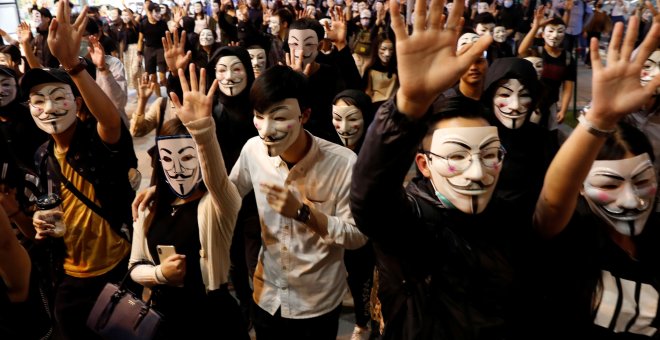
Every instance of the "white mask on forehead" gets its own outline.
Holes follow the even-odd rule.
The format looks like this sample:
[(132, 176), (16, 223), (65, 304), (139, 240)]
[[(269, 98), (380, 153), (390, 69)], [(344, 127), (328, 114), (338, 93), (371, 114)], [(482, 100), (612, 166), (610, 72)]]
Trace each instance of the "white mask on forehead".
[(548, 25), (543, 29), (543, 33), (542, 35), (545, 43), (549, 46), (557, 48), (561, 47), (564, 39), (566, 27), (563, 25)]
[(266, 51), (262, 48), (251, 48), (247, 50), (251, 59), (251, 63), (256, 77), (261, 74), (266, 70)]
[(333, 124), (344, 146), (349, 147), (349, 148), (355, 146), (362, 136), (364, 132), (364, 120), (362, 111), (354, 105), (346, 106), (339, 106), (333, 105), (332, 108), (333, 120)]
[(45, 83), (30, 90), (29, 103), (30, 112), (34, 121), (39, 128), (49, 134), (58, 134), (63, 132), (69, 128), (76, 120), (77, 105), (70, 86), (63, 83)]
[(540, 80), (543, 72), (543, 59), (539, 57), (526, 57), (524, 59), (532, 63), (533, 66), (536, 71), (538, 80), (539, 78)]
[(279, 156), (287, 150), (296, 140), (303, 129), (302, 128), (302, 114), (297, 99), (289, 98), (277, 103), (273, 104), (262, 113), (254, 111), (255, 115), (253, 121), (260, 137), (266, 146), (269, 157), (274, 157)]
[(463, 46), (476, 42), (479, 38), (479, 35), (478, 35), (474, 33), (466, 33), (462, 35), (461, 35), (457, 43), (457, 51), (460, 51)]
[(496, 42), (501, 43), (505, 42), (505, 41), (507, 37), (506, 28), (503, 26), (496, 26), (493, 30), (493, 40)]
[(209, 46), (213, 44), (214, 40), (213, 34), (211, 30), (209, 29), (204, 29), (200, 32), (199, 36), (199, 40), (200, 46)]
[(629, 236), (638, 235), (642, 232), (647, 220), (653, 209), (657, 187), (657, 180), (655, 174), (655, 170), (648, 154), (644, 153), (635, 157), (618, 160), (598, 160), (594, 162), (588, 175), (584, 182), (583, 194), (592, 211), (604, 221), (614, 228), (618, 233)]
[(296, 63), (300, 57), (303, 56), (303, 67), (314, 62), (318, 54), (318, 37), (315, 31), (311, 29), (291, 29), (289, 32), (288, 42), (290, 53), (295, 56)]
[(532, 100), (529, 90), (517, 79), (509, 79), (497, 88), (494, 94), (493, 101), (493, 111), (496, 117), (506, 128), (513, 129), (518, 129), (523, 125), (530, 111)]
[[(483, 127), (444, 128), (434, 130), (430, 151), (433, 155), (427, 155), (431, 174), (431, 180), (439, 199), (448, 206), (452, 206), (461, 211), (468, 214), (478, 214), (484, 210), (491, 198), (501, 170), (501, 146), (498, 135), (497, 128), (493, 126), (485, 126)], [(469, 164), (466, 169), (461, 168), (465, 163)], [(467, 151), (473, 154), (459, 154)]]
[(157, 21), (159, 21), (160, 20), (162, 16), (161, 11), (160, 9), (156, 9), (158, 10), (154, 10), (150, 13), (152, 13), (152, 18)]
[(192, 194), (202, 179), (196, 144), (190, 135), (176, 135), (174, 136), (159, 136), (157, 139), (157, 146), (161, 163), (165, 177), (172, 191), (180, 198), (186, 198)]
[[(660, 50), (655, 50), (647, 59), (644, 63), (643, 66), (640, 77), (640, 82), (642, 86), (646, 86), (654, 78), (660, 73)], [(659, 92), (656, 90), (656, 94)]]
[(235, 96), (241, 93), (247, 87), (247, 76), (245, 67), (237, 56), (224, 56), (218, 59), (216, 66), (216, 77), (219, 81), (219, 87), (222, 93), (228, 96)]
[(15, 100), (17, 93), (17, 84), (15, 78), (7, 75), (0, 75), (0, 107), (4, 107)]

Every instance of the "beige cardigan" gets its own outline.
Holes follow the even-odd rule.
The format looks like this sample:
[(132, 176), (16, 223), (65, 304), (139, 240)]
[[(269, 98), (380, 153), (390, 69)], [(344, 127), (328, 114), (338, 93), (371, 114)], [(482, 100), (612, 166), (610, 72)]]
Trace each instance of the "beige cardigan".
[[(241, 198), (234, 184), (229, 181), (215, 131), (215, 123), (211, 117), (207, 117), (184, 124), (197, 145), (202, 177), (208, 190), (200, 200), (198, 207), (198, 213), (199, 235), (201, 247), (200, 254), (200, 265), (203, 279), (207, 292), (215, 290), (228, 281), (228, 274), (230, 265), (229, 252), (238, 212), (241, 206)], [(149, 252), (143, 226), (144, 222), (150, 212), (148, 209), (139, 213), (138, 219), (134, 224), (133, 240), (129, 266), (141, 260), (154, 261)], [(136, 282), (148, 287), (164, 283), (160, 266), (146, 265), (138, 265), (131, 274), (131, 278)]]

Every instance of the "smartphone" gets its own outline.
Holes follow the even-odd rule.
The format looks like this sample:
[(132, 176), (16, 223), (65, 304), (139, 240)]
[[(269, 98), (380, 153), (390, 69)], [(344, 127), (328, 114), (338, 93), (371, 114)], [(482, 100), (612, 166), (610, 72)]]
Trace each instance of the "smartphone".
[(175, 255), (176, 253), (175, 247), (172, 245), (157, 245), (157, 250), (159, 258), (159, 263), (163, 263), (165, 259), (166, 259), (172, 255)]

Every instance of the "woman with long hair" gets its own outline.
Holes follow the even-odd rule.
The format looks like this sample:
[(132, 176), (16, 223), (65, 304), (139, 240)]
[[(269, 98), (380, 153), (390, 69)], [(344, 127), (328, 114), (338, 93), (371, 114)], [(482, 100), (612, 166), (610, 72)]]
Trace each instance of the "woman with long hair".
[(385, 35), (378, 35), (373, 42), (373, 46), (371, 50), (371, 56), (364, 70), (363, 79), (363, 86), (365, 93), (371, 97), (374, 107), (378, 108), (383, 102), (392, 97), (398, 88), (398, 81), (396, 55), (395, 45), (394, 40)]

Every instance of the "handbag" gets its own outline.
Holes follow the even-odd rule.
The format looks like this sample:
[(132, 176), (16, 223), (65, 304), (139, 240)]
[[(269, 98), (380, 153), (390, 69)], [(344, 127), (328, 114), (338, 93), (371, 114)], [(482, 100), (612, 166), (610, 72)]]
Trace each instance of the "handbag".
[(97, 299), (87, 319), (87, 326), (92, 330), (105, 339), (129, 340), (146, 339), (151, 339), (155, 337), (162, 321), (162, 315), (151, 307), (151, 298), (145, 302), (125, 287), (126, 280), (128, 279), (132, 270), (140, 264), (152, 264), (149, 262), (138, 262), (129, 269), (127, 273), (119, 284), (107, 283)]

